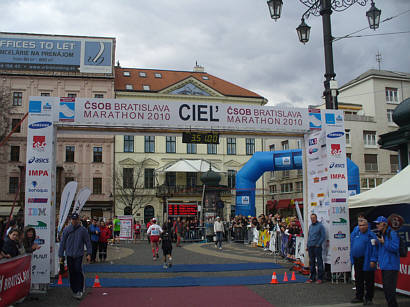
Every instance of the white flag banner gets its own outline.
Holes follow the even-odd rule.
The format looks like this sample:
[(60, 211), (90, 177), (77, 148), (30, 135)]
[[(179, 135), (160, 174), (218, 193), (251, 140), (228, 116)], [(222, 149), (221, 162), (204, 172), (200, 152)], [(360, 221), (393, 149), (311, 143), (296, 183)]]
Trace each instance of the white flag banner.
[(87, 187), (83, 187), (77, 194), (76, 199), (74, 205), (73, 213), (81, 214), (80, 213), (81, 211), (91, 194), (91, 190)]
[(60, 209), (59, 218), (58, 229), (57, 227), (59, 233), (60, 232), (67, 218), (73, 200), (75, 195), (78, 183), (74, 181), (71, 181), (65, 186), (61, 196)]

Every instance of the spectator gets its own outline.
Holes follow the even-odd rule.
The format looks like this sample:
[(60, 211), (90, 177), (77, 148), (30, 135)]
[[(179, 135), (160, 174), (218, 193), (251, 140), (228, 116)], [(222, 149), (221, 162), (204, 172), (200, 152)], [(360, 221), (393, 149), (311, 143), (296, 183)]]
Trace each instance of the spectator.
[(34, 251), (39, 249), (40, 247), (39, 245), (35, 243), (36, 233), (34, 228), (33, 227), (29, 227), (28, 229), (27, 227), (24, 233), (23, 242), (24, 249), (26, 253), (33, 253)]
[(111, 231), (109, 227), (107, 226), (103, 220), (101, 220), (100, 223), (100, 232), (98, 249), (100, 262), (106, 261), (107, 255), (107, 249), (108, 241), (111, 237)]
[[(309, 255), (310, 271), (310, 277), (307, 283), (311, 283), (315, 281), (315, 279), (317, 284), (321, 284), (323, 279), (324, 271), (322, 256), (322, 245), (326, 237), (326, 235), (324, 227), (321, 223), (317, 221), (317, 215), (313, 212), (310, 217), (311, 219), (311, 224), (308, 231), (307, 250)], [(317, 275), (318, 279), (316, 279), (316, 264), (317, 266)]]
[(96, 257), (99, 245), (100, 229), (100, 228), (97, 224), (97, 219), (95, 218), (93, 218), (92, 223), (88, 228), (88, 229), (90, 236), (91, 241), (92, 249), (91, 263), (95, 263), (96, 259)]
[(222, 242), (224, 231), (224, 226), (222, 222), (221, 221), (220, 217), (217, 217), (215, 222), (214, 223), (214, 231), (216, 236), (216, 240), (215, 245), (220, 249), (222, 249)]
[(140, 239), (141, 231), (142, 225), (141, 227), (140, 221), (137, 221), (134, 226), (134, 241), (136, 244), (136, 241)]
[(18, 226), (16, 220), (12, 219), (11, 221), (10, 219), (9, 226), (6, 232), (6, 236), (8, 236), (9, 232), (13, 229), (18, 230)]
[(183, 231), (183, 223), (181, 221), (180, 217), (178, 217), (176, 222), (174, 226), (174, 229), (177, 236), (177, 241), (176, 245), (177, 247), (181, 247), (181, 238)]
[(119, 239), (120, 233), (121, 223), (117, 216), (115, 216), (113, 222), (113, 231), (114, 237), (113, 235), (114, 241), (114, 245), (115, 243), (119, 244)]
[(84, 276), (82, 270), (82, 262), (84, 254), (84, 245), (86, 245), (87, 251), (87, 260), (91, 261), (91, 253), (92, 249), (89, 235), (87, 229), (80, 224), (78, 213), (73, 213), (71, 217), (71, 224), (64, 229), (62, 239), (60, 243), (59, 251), (60, 263), (64, 263), (64, 252), (67, 257), (67, 264), (69, 272), (70, 283), (70, 287), (73, 293), (74, 298), (81, 299), (85, 290)]
[(396, 299), (396, 290), (398, 274), (400, 267), (399, 238), (396, 232), (388, 224), (388, 220), (383, 216), (379, 216), (375, 221), (378, 231), (377, 235), (379, 243), (378, 246), (378, 263), (382, 273), (383, 289), (387, 303), (389, 307), (398, 307)]
[[(351, 235), (351, 253), (350, 251), (351, 262), (354, 266), (355, 276), (356, 293), (355, 298), (352, 299), (351, 303), (359, 303), (363, 302), (363, 297), (365, 297), (364, 305), (373, 305), (372, 301), (374, 294), (374, 271), (376, 267), (377, 257), (377, 249), (376, 245), (377, 239), (376, 235), (368, 229), (368, 222), (364, 219), (360, 219), (358, 224), (359, 232), (353, 231)], [(366, 288), (366, 293), (364, 296), (364, 288)]]
[(3, 253), (5, 258), (10, 258), (15, 257), (19, 255), (19, 240), (20, 233), (17, 229), (14, 229), (10, 230), (7, 236), (4, 241), (3, 245), (2, 250)]

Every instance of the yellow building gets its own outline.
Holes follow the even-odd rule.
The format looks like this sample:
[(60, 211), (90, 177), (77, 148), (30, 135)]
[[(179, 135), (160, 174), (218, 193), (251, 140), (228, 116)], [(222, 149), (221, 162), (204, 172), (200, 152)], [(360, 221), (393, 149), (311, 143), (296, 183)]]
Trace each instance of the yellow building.
[[(202, 171), (209, 170), (209, 163), (215, 171), (221, 173), (220, 191), (221, 199), (224, 203), (224, 217), (228, 218), (234, 210), (235, 198), (235, 181), (236, 173), (250, 158), (255, 151), (262, 151), (264, 147), (263, 139), (250, 135), (220, 134), (219, 144), (191, 144), (183, 143), (181, 133), (176, 133), (170, 129), (160, 134), (152, 132), (138, 133), (127, 131), (115, 137), (114, 166), (115, 215), (132, 214), (136, 220), (146, 221), (155, 216), (162, 222), (167, 215), (167, 204), (190, 204), (191, 209), (201, 205), (203, 189), (200, 179), (201, 171), (196, 172), (195, 167), (202, 166)], [(179, 102), (188, 99), (193, 102), (259, 105), (265, 105), (267, 100), (258, 94), (204, 72), (203, 67), (195, 66), (193, 71), (183, 71), (125, 68), (116, 67), (115, 76), (115, 91), (117, 99), (162, 99)], [(257, 183), (256, 211), (262, 213), (265, 194), (261, 178)]]

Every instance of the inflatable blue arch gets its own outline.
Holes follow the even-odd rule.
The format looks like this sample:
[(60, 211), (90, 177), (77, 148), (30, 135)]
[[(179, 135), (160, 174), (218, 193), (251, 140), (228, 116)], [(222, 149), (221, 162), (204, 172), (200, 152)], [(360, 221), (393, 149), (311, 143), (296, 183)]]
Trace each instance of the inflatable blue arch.
[[(256, 181), (262, 176), (264, 172), (269, 171), (287, 170), (302, 169), (303, 165), (302, 160), (303, 160), (302, 151), (301, 149), (294, 149), (294, 150), (259, 152), (255, 152), (251, 158), (238, 172), (236, 176), (236, 203), (235, 214), (238, 215), (240, 214), (246, 216), (256, 216), (255, 201), (255, 197)], [(356, 164), (349, 159), (347, 159), (348, 188), (350, 194), (360, 194), (360, 189), (359, 170)]]

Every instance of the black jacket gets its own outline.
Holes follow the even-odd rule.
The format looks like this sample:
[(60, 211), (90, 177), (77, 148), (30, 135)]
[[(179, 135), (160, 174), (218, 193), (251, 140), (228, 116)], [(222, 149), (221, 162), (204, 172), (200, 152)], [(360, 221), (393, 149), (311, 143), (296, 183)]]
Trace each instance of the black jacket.
[(2, 249), (3, 253), (8, 254), (12, 257), (15, 257), (19, 255), (18, 242), (12, 240), (8, 237), (6, 237), (4, 241)]

